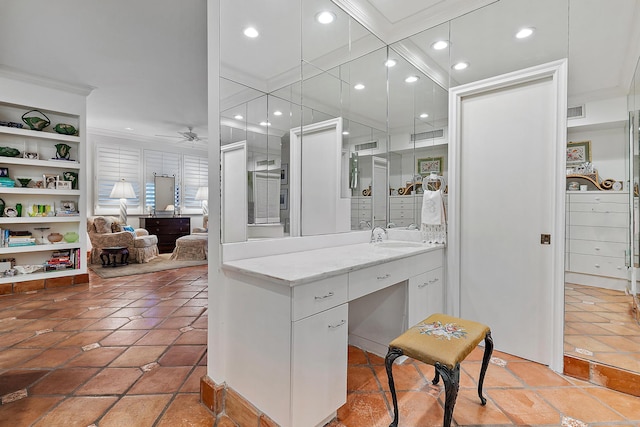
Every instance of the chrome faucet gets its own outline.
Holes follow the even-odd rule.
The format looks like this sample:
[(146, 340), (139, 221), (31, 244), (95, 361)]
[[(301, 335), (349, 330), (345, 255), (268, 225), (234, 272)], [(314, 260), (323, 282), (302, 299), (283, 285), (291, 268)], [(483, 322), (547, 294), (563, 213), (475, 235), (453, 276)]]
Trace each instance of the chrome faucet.
[[(371, 229), (372, 227), (370, 222), (363, 220), (362, 219), (359, 223), (359, 228), (362, 229)], [(364, 228), (363, 226), (364, 224)]]
[(387, 228), (392, 228), (396, 227), (395, 223), (391, 222), (390, 221), (387, 225)]
[(407, 227), (408, 230), (412, 230), (417, 229), (417, 227), (415, 223), (413, 223), (408, 226)]
[[(370, 243), (375, 243), (382, 242), (383, 240), (383, 235), (387, 234), (387, 230), (380, 226), (375, 226), (372, 230)], [(377, 233), (375, 232), (378, 231)]]

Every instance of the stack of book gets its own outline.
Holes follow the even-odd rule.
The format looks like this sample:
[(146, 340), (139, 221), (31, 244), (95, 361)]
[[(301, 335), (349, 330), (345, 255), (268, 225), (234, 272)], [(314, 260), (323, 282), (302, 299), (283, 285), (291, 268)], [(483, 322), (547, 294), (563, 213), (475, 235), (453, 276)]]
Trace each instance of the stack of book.
[(63, 251), (55, 251), (47, 261), (45, 270), (59, 270), (65, 268), (73, 267), (73, 260), (71, 257), (71, 250), (65, 250)]
[(36, 245), (36, 239), (32, 236), (30, 232), (26, 231), (9, 231), (8, 239), (7, 242), (7, 246), (11, 247), (26, 246)]
[(12, 179), (8, 177), (0, 177), (0, 187), (15, 187), (15, 181)]
[(57, 270), (69, 268), (79, 268), (79, 249), (68, 250), (64, 250), (54, 251), (50, 257), (45, 264), (45, 271)]

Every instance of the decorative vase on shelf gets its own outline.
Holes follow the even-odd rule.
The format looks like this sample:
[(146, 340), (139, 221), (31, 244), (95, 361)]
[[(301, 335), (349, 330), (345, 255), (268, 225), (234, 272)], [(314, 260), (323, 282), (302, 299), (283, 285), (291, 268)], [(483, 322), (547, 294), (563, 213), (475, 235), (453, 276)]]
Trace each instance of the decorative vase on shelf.
[(47, 238), (50, 243), (56, 243), (62, 241), (63, 237), (63, 235), (59, 233), (52, 233), (47, 236)]
[[(22, 115), (22, 119), (25, 124), (32, 130), (40, 131), (49, 126), (51, 122), (46, 115), (42, 112), (38, 110), (34, 109), (27, 112)], [(35, 113), (40, 115), (44, 117), (44, 119), (40, 117), (36, 116), (32, 116), (28, 117), (26, 115), (30, 113)]]
[(68, 243), (72, 243), (78, 241), (79, 236), (78, 233), (71, 231), (73, 232), (67, 232), (64, 236), (64, 240)]
[(60, 143), (55, 145), (56, 149), (56, 158), (58, 159), (69, 160), (70, 156), (70, 151), (71, 147), (68, 145), (63, 143)]

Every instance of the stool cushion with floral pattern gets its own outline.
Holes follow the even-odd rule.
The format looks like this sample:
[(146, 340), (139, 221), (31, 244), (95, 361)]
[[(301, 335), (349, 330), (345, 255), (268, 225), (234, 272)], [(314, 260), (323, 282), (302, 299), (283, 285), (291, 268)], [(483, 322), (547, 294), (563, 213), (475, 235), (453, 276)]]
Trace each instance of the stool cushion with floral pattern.
[(434, 314), (412, 327), (391, 342), (388, 347), (402, 349), (404, 355), (434, 366), (436, 362), (443, 364), (452, 369), (459, 363), (464, 360), (485, 337), (490, 328), (483, 324), (442, 314)]

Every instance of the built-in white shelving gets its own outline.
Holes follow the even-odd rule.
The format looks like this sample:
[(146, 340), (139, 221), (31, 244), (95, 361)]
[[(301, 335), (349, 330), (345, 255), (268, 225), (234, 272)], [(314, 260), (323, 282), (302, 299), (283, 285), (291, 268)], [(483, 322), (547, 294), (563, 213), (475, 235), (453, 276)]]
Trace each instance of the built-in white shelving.
[[(6, 268), (8, 262), (17, 265), (45, 265), (55, 252), (68, 251), (76, 267), (23, 274), (6, 275), (0, 271), (0, 284), (14, 283), (43, 279), (78, 275), (86, 273), (87, 236), (85, 231), (86, 223), (86, 202), (87, 186), (84, 161), (86, 157), (86, 97), (90, 92), (90, 88), (63, 84), (32, 76), (21, 76), (14, 72), (6, 72), (0, 67), (0, 121), (22, 124), (22, 115), (35, 116), (39, 110), (50, 120), (50, 124), (42, 131), (30, 130), (26, 124), (21, 127), (0, 125), (0, 147), (14, 148), (20, 152), (16, 157), (0, 156), (0, 175), (15, 180), (15, 187), (0, 187), (0, 202), (13, 209), (9, 213), (14, 215), (19, 205), (23, 206), (21, 216), (0, 216), (0, 229), (4, 230), (29, 232), (38, 244), (21, 246), (0, 245), (0, 259)], [(47, 236), (52, 233), (65, 234), (69, 233), (77, 235), (77, 242), (49, 243)], [(71, 184), (72, 188), (46, 188), (45, 177), (60, 180), (75, 178)], [(78, 132), (76, 136), (56, 133), (53, 128), (58, 124), (72, 125)], [(54, 216), (63, 203), (74, 205), (79, 214)], [(59, 155), (60, 143), (70, 147), (69, 157)], [(26, 188), (20, 185), (18, 178), (28, 178), (32, 180)]]

